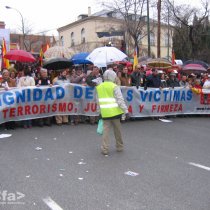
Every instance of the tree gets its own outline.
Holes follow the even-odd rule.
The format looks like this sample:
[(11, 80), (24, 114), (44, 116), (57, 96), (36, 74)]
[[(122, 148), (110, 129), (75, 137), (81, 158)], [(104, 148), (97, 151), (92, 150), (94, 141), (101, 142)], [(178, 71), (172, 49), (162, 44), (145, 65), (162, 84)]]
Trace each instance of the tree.
[(139, 57), (139, 44), (142, 38), (146, 36), (148, 34), (145, 30), (145, 26), (147, 25), (146, 16), (144, 15), (146, 10), (146, 5), (147, 1), (145, 0), (114, 0), (112, 1), (107, 3), (103, 2), (103, 6), (110, 10), (119, 14), (124, 21), (124, 29), (125, 33), (127, 32), (132, 38), (135, 46), (137, 47), (137, 54)]
[(209, 9), (208, 0), (204, 2), (202, 0), (202, 9), (195, 8), (190, 6), (191, 5), (183, 5), (175, 6), (173, 1), (167, 0), (171, 11), (172, 11), (174, 17), (173, 22), (175, 31), (174, 32), (174, 46), (176, 54), (177, 54), (177, 52), (185, 58), (192, 59), (198, 58), (199, 52), (203, 50), (201, 48), (201, 44), (204, 40), (202, 42), (202, 34), (206, 29), (205, 30), (204, 25), (206, 22), (207, 17), (208, 19)]

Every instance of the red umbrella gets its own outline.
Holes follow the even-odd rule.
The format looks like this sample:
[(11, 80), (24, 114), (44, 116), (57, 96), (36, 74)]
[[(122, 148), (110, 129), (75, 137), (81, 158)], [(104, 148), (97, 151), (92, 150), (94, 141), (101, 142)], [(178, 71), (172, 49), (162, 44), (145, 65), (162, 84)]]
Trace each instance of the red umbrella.
[(24, 50), (11, 50), (7, 52), (4, 56), (4, 58), (11, 60), (13, 60), (21, 62), (32, 62), (36, 61), (36, 60), (32, 54)]
[(200, 64), (190, 63), (192, 64), (187, 64), (183, 66), (182, 71), (182, 72), (191, 73), (203, 73), (207, 72), (207, 69)]

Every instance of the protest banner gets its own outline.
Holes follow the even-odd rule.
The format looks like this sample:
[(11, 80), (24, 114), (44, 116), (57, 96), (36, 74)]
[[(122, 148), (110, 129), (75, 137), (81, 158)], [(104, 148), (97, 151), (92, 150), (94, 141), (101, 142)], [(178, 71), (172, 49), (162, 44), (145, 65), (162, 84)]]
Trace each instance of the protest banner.
[[(28, 119), (32, 119), (58, 115), (77, 115), (96, 116), (98, 115), (97, 110), (96, 92), (94, 87), (84, 86), (73, 84), (68, 84), (64, 86), (56, 86), (50, 87), (46, 86), (38, 87), (14, 88), (7, 91), (1, 90), (0, 93), (0, 124), (9, 121), (16, 121)], [(143, 88), (129, 87), (121, 87), (123, 95), (132, 117), (140, 117), (161, 116), (187, 114), (210, 114), (210, 90), (203, 90), (201, 94), (196, 94), (191, 91), (191, 89), (185, 88), (173, 88), (175, 89), (166, 88), (161, 90), (159, 89), (152, 88), (145, 91)]]

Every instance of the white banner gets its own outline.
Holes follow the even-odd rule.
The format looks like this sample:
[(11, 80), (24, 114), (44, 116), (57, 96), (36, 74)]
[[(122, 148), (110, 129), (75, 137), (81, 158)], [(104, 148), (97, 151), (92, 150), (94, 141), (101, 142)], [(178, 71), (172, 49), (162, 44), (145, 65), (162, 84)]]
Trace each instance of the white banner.
[[(27, 119), (31, 119), (57, 115), (81, 115), (94, 116), (98, 115), (97, 110), (97, 106), (95, 88), (91, 87), (72, 84), (69, 84), (64, 86), (57, 86), (49, 87), (45, 86), (39, 87), (17, 88), (11, 89), (7, 91), (0, 91), (0, 123), (8, 121), (17, 121)], [(122, 92), (127, 105), (128, 105), (131, 116), (136, 117), (161, 116), (183, 114), (210, 114), (210, 90), (203, 90), (203, 94), (194, 94), (191, 90), (186, 88), (162, 89), (152, 89), (144, 90), (140, 88), (132, 87), (121, 87)]]

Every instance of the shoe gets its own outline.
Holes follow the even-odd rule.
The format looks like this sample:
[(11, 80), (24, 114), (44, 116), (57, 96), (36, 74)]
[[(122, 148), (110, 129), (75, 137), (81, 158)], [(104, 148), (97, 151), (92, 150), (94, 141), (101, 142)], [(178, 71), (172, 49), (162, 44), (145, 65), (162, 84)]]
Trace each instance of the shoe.
[(23, 129), (27, 129), (27, 125), (22, 126), (25, 128)]
[(56, 123), (57, 126), (61, 126), (63, 124), (61, 123)]
[(123, 150), (123, 148), (117, 148), (116, 151), (118, 152), (122, 152)]
[(102, 146), (101, 148), (101, 153), (104, 155), (108, 155), (109, 154), (108, 150), (104, 150)]
[(110, 153), (107, 151), (102, 151), (100, 152), (104, 155), (108, 155)]

